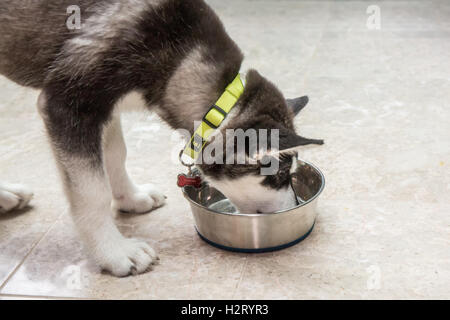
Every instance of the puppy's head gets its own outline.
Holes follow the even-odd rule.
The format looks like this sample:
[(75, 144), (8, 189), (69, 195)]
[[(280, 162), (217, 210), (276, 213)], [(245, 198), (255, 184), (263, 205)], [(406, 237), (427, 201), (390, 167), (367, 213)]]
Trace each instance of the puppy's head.
[(297, 150), (302, 146), (310, 144), (323, 144), (323, 141), (303, 138), (295, 133), (293, 122), (294, 118), (308, 102), (308, 97), (303, 97), (290, 100), (286, 100), (276, 87), (252, 69), (247, 76), (245, 89), (234, 110), (230, 120), (221, 128), (220, 135), (215, 135), (203, 151), (203, 163), (198, 166), (209, 183), (224, 194), (237, 208), (242, 213), (268, 213), (290, 208), (296, 204), (295, 195), (290, 185), (290, 173), (295, 169)]

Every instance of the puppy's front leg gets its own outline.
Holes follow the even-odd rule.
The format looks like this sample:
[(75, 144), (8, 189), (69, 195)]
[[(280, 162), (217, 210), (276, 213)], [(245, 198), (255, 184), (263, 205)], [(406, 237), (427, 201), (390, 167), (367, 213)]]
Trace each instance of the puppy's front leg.
[(22, 209), (26, 207), (30, 201), (34, 194), (25, 187), (21, 185), (16, 184), (12, 184), (0, 183), (0, 213), (8, 212), (17, 209)]
[(127, 151), (122, 131), (120, 116), (116, 115), (109, 123), (105, 131), (104, 140), (104, 147), (105, 163), (113, 195), (113, 208), (125, 212), (145, 213), (150, 211), (155, 208), (162, 206), (165, 202), (165, 197), (157, 188), (150, 184), (138, 186), (132, 182), (127, 173), (125, 164), (126, 160)]
[[(87, 248), (100, 266), (117, 276), (126, 276), (130, 274), (145, 272), (157, 258), (153, 249), (144, 242), (138, 240), (125, 238), (119, 231), (114, 223), (111, 212), (111, 190), (104, 167), (102, 149), (102, 136), (108, 117), (87, 114), (94, 106), (85, 106), (81, 101), (71, 105), (65, 98), (48, 96), (44, 99), (40, 98), (40, 102), (45, 101), (45, 105), (40, 107), (41, 114), (43, 115), (53, 148), (64, 182), (66, 193), (70, 202), (71, 213), (76, 226)], [(110, 111), (104, 106), (98, 105), (96, 110)]]

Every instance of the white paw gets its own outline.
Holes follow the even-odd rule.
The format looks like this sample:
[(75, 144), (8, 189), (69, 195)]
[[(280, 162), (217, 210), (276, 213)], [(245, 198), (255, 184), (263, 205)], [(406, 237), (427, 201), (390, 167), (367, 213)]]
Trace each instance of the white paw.
[(33, 193), (25, 187), (21, 185), (15, 184), (0, 184), (0, 212), (8, 212), (17, 209), (22, 209), (26, 207), (29, 203), (33, 196)]
[(97, 259), (102, 269), (111, 272), (114, 276), (122, 277), (144, 273), (150, 269), (151, 265), (155, 264), (159, 259), (155, 251), (145, 242), (135, 239), (122, 238), (122, 239), (116, 242), (102, 245), (102, 249)]
[(145, 213), (164, 205), (166, 197), (151, 184), (146, 184), (148, 185), (136, 186), (134, 192), (116, 199), (114, 199), (112, 205), (115, 210), (119, 210), (123, 212), (141, 213)]

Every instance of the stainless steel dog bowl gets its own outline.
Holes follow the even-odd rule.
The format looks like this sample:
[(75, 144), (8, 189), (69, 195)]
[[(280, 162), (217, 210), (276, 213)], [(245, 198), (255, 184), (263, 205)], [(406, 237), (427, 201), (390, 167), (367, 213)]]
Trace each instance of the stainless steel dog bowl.
[(296, 244), (307, 237), (313, 229), (317, 215), (316, 208), (318, 197), (324, 188), (325, 180), (321, 171), (314, 166), (304, 161), (299, 160), (297, 171), (291, 175), (291, 184), (299, 200), (299, 204), (293, 208), (272, 213), (254, 214), (232, 213), (232, 206), (224, 207), (219, 211), (215, 209), (228, 199), (217, 190), (205, 183), (199, 189), (189, 186), (183, 188), (184, 195), (189, 202), (194, 216), (197, 231), (201, 238), (211, 245), (227, 250), (253, 253), (279, 250)]

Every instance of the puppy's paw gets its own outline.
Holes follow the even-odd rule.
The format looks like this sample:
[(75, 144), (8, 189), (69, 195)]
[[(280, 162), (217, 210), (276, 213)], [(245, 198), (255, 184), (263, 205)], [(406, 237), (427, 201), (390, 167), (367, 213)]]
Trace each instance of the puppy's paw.
[(2, 184), (0, 187), (0, 212), (8, 212), (17, 209), (22, 209), (26, 207), (29, 203), (33, 196), (33, 193), (25, 187), (21, 185), (15, 184)]
[(150, 269), (151, 265), (155, 264), (159, 258), (153, 249), (145, 242), (135, 239), (122, 238), (122, 239), (114, 243), (106, 244), (105, 247), (98, 251), (101, 255), (96, 257), (102, 269), (109, 272), (118, 277), (122, 277), (144, 273)]
[(166, 197), (151, 184), (146, 184), (148, 185), (136, 186), (134, 192), (130, 193), (127, 195), (117, 199), (114, 199), (112, 205), (114, 209), (124, 212), (141, 213), (145, 213), (164, 205)]

